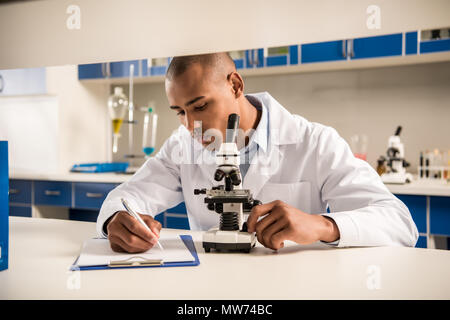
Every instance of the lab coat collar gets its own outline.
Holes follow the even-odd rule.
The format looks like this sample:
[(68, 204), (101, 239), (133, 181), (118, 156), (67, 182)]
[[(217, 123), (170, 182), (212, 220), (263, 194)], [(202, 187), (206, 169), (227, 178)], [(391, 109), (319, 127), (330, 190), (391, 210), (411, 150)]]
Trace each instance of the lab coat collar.
[(259, 100), (266, 107), (268, 111), (269, 133), (268, 143), (278, 145), (291, 144), (295, 144), (301, 141), (302, 135), (298, 128), (297, 124), (293, 115), (287, 110), (267, 92), (259, 92), (261, 93), (249, 94), (246, 96), (251, 96)]

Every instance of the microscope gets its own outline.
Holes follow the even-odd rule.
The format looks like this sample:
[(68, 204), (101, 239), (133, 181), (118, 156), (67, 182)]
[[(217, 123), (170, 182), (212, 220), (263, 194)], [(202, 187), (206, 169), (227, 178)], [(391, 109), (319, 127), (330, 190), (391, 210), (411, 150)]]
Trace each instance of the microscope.
[(215, 158), (217, 166), (214, 177), (215, 181), (219, 182), (223, 181), (223, 184), (211, 188), (213, 189), (194, 189), (194, 195), (206, 194), (204, 201), (208, 209), (220, 215), (220, 223), (219, 227), (212, 228), (203, 234), (203, 247), (206, 252), (210, 252), (212, 248), (217, 251), (228, 252), (235, 251), (249, 253), (256, 243), (256, 238), (254, 233), (247, 232), (247, 224), (244, 220), (244, 213), (249, 213), (254, 206), (261, 204), (259, 200), (253, 199), (251, 191), (246, 189), (242, 189), (241, 183), (242, 179), (239, 167), (240, 163), (240, 154), (237, 147), (236, 140), (239, 124), (239, 115), (235, 114), (230, 114), (228, 119), (225, 142), (221, 144), (219, 151), (216, 153)]
[(403, 184), (408, 183), (412, 181), (412, 175), (406, 172), (406, 168), (411, 165), (404, 159), (404, 146), (400, 139), (400, 135), (402, 128), (401, 126), (398, 126), (394, 135), (390, 137), (388, 141), (387, 158), (381, 157), (379, 161), (386, 161), (388, 166), (387, 172), (382, 174), (381, 178), (384, 183), (399, 184)]

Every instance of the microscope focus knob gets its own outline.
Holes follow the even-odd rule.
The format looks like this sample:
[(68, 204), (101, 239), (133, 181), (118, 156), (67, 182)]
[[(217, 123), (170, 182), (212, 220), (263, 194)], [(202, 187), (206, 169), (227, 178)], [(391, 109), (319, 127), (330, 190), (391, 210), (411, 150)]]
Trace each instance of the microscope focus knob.
[(194, 189), (194, 195), (205, 194), (206, 194), (206, 189)]

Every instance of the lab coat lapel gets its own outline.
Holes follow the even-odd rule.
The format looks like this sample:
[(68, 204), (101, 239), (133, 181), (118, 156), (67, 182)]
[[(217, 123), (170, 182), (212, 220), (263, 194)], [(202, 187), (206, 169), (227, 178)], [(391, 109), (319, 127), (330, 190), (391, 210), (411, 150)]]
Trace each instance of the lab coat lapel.
[(284, 145), (291, 144), (295, 144), (300, 142), (302, 136), (295, 120), (294, 117), (269, 94), (266, 92), (254, 94), (254, 96), (261, 100), (267, 109), (269, 116), (269, 133), (267, 151), (263, 152), (260, 148), (254, 157), (247, 173), (244, 179), (243, 188), (250, 190), (256, 199), (261, 190), (270, 178), (280, 170), (284, 157)]

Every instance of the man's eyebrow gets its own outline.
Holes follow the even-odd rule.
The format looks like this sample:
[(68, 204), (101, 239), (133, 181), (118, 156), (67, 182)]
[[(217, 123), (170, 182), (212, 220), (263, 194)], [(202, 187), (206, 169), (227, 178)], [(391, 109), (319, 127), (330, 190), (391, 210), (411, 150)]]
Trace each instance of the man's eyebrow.
[[(185, 105), (187, 107), (191, 105), (197, 101), (201, 99), (205, 98), (205, 96), (199, 96), (187, 102)], [(180, 107), (178, 106), (170, 106), (170, 109), (180, 109)]]

